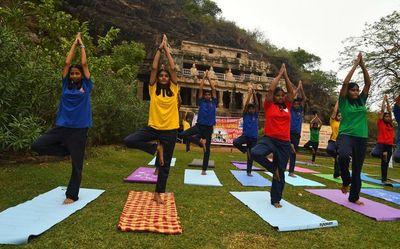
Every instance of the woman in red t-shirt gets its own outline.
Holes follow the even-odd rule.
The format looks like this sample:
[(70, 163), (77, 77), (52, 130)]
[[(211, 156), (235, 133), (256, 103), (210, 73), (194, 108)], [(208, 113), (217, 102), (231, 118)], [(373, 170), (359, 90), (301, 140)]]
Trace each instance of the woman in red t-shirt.
[[(285, 182), (285, 177), (284, 172), (289, 159), (291, 150), (290, 141), (290, 110), (294, 96), (294, 91), (286, 70), (285, 64), (282, 64), (279, 72), (275, 79), (271, 83), (270, 88), (264, 103), (264, 113), (265, 119), (264, 136), (259, 142), (251, 151), (251, 155), (253, 159), (273, 174), (273, 179), (271, 189), (271, 204), (278, 208), (282, 207), (280, 203)], [(278, 87), (278, 83), (283, 75), (286, 83), (287, 93), (286, 97), (282, 88)], [(273, 155), (273, 160), (272, 162), (266, 157), (272, 153)]]
[[(392, 122), (391, 109), (386, 94), (382, 103), (381, 111), (379, 114), (379, 118), (377, 122), (378, 130), (377, 144), (376, 145), (371, 153), (372, 156), (381, 158), (381, 179), (383, 183), (386, 183), (387, 179), (388, 164), (392, 155), (392, 151), (394, 135), (394, 130)], [(386, 105), (386, 113), (385, 110), (385, 103)]]

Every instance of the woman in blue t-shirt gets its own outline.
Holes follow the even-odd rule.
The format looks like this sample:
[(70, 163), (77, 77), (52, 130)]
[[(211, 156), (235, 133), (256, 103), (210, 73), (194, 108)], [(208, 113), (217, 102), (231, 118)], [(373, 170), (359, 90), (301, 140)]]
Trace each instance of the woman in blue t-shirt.
[[(78, 33), (70, 50), (66, 59), (62, 77), (62, 90), (60, 102), (56, 120), (56, 127), (49, 130), (38, 138), (32, 145), (32, 149), (41, 155), (65, 156), (70, 155), (72, 162), (72, 172), (66, 193), (66, 198), (63, 204), (70, 204), (78, 200), (79, 188), (80, 188), (84, 157), (88, 128), (92, 126), (92, 116), (90, 95), (93, 85), (87, 63), (85, 47), (83, 44), (80, 33)], [(76, 46), (80, 46), (81, 50), (81, 65), (70, 65), (74, 56)]]
[[(259, 105), (255, 90), (254, 90), (250, 84), (247, 97), (245, 103), (243, 111), (243, 131), (242, 135), (237, 138), (233, 141), (233, 145), (243, 153), (247, 153), (247, 175), (252, 176), (251, 172), (252, 170), (253, 160), (251, 156), (251, 149), (257, 144), (258, 130), (258, 119)], [(253, 96), (254, 104), (250, 103), (250, 100)], [(243, 145), (246, 144), (246, 146)]]

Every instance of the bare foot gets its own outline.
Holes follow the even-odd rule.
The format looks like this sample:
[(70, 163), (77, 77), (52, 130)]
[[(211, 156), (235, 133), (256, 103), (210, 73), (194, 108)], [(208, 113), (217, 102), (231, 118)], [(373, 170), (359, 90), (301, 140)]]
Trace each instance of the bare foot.
[(291, 177), (295, 177), (294, 178), (296, 177), (294, 173), (291, 173), (287, 174)]
[(164, 202), (161, 197), (160, 193), (155, 192), (154, 195), (153, 200), (158, 204), (164, 204)]
[(254, 176), (250, 173), (247, 173), (247, 176), (252, 177)]
[(362, 205), (364, 205), (364, 203), (359, 200), (355, 201), (354, 203), (361, 206)]
[(204, 154), (206, 151), (206, 139), (200, 139), (200, 144), (203, 149)]
[(71, 204), (75, 202), (73, 199), (67, 198), (66, 198), (63, 203), (65, 205)]
[(275, 203), (272, 205), (276, 208), (282, 208), (282, 205), (278, 202), (279, 203)]
[(293, 144), (290, 144), (291, 148), (293, 154), (296, 154), (296, 152), (295, 148)]
[(278, 168), (277, 168), (274, 173), (273, 175), (273, 179), (277, 180), (279, 183), (281, 181)]
[(202, 170), (201, 175), (207, 175), (205, 170)]
[(159, 160), (159, 162), (160, 166), (164, 166), (163, 147), (161, 143), (159, 141), (157, 144), (157, 153)]
[(160, 174), (159, 173), (159, 168), (157, 167), (154, 172), (153, 174), (156, 175)]
[(383, 152), (383, 161), (387, 162), (387, 158), (388, 154), (387, 152)]
[(343, 194), (347, 194), (349, 191), (349, 186), (346, 186), (342, 185), (341, 190)]

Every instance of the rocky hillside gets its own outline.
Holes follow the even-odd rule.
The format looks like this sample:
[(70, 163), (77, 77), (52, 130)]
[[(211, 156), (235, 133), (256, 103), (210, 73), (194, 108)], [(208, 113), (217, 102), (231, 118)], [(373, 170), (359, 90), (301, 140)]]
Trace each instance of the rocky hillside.
[(178, 46), (181, 40), (188, 40), (225, 46), (229, 46), (254, 51), (259, 50), (254, 38), (248, 35), (244, 30), (240, 29), (230, 22), (222, 21), (218, 21), (211, 17), (206, 21), (196, 20), (185, 11), (185, 4), (189, 1), (181, 0), (72, 0), (65, 0), (62, 6), (62, 9), (76, 17), (81, 21), (88, 21), (92, 35), (105, 34), (108, 29), (113, 26), (121, 29), (120, 39), (127, 40), (133, 40), (144, 43), (147, 50), (152, 49), (158, 42), (161, 33), (167, 33), (173, 46)]

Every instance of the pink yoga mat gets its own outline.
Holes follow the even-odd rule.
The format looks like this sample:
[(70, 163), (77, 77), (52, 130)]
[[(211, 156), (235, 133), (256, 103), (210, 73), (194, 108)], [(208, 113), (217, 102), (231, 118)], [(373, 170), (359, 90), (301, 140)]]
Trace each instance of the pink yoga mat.
[(304, 173), (311, 173), (315, 174), (320, 173), (320, 172), (309, 169), (296, 166), (295, 166), (294, 170), (297, 172)]
[(360, 202), (361, 200), (365, 205), (359, 205), (352, 203), (348, 201), (348, 194), (343, 194), (340, 190), (334, 189), (304, 189), (311, 193), (327, 199), (331, 201), (346, 207), (352, 210), (362, 214), (366, 216), (377, 220), (378, 221), (385, 221), (400, 220), (400, 210), (365, 198), (360, 197)]
[(154, 166), (153, 168), (143, 167), (138, 167), (134, 172), (124, 179), (124, 181), (129, 182), (149, 183), (156, 183), (157, 181), (157, 175), (154, 175), (154, 170), (155, 172)]
[[(247, 162), (237, 161), (231, 161), (232, 164), (237, 168), (241, 170), (246, 170), (247, 168)], [(265, 170), (253, 165), (252, 168), (253, 171), (263, 171)]]

